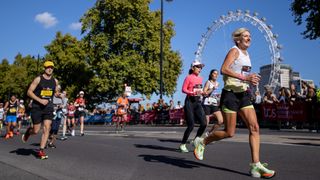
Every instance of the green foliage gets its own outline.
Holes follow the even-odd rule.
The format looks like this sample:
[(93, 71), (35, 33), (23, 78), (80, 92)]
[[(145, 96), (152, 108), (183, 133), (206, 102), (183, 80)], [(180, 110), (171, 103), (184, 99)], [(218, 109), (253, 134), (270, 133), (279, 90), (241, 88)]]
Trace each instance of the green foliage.
[(2, 62), (0, 65), (0, 95), (5, 101), (8, 100), (11, 94), (14, 94), (19, 98), (25, 99), (27, 97), (26, 94), (27, 89), (29, 84), (32, 82), (33, 78), (37, 76), (38, 62), (35, 58), (29, 55), (23, 58), (21, 54), (18, 54), (15, 58), (14, 64), (10, 65), (6, 59), (2, 60)]
[(294, 0), (294, 1), (291, 5), (291, 10), (293, 14), (295, 17), (294, 22), (301, 26), (303, 17), (306, 22), (306, 30), (301, 34), (306, 38), (313, 40), (319, 38), (320, 38), (320, 1), (318, 0)]
[(67, 90), (68, 94), (71, 99), (77, 95), (80, 90), (86, 91), (88, 88), (87, 86), (93, 73), (90, 70), (88, 65), (86, 61), (86, 53), (82, 47), (82, 42), (77, 40), (77, 39), (69, 34), (64, 35), (63, 36), (61, 32), (57, 32), (55, 39), (48, 45), (45, 47), (48, 52), (45, 58), (51, 60), (55, 63), (54, 75), (59, 81), (59, 83), (63, 89)]
[[(152, 12), (149, 9), (150, 0), (125, 0), (119, 1), (106, 0), (97, 2), (94, 7), (88, 10), (81, 20), (83, 27), (82, 31), (86, 34), (84, 41), (89, 56), (88, 61), (92, 69), (95, 73), (95, 77), (92, 80), (90, 86), (98, 93), (109, 99), (111, 99), (123, 92), (124, 83), (131, 85), (132, 89), (134, 93), (140, 93), (148, 96), (154, 93), (158, 94), (160, 89), (159, 85), (160, 77), (159, 65), (160, 57), (160, 11)], [(173, 23), (169, 21), (164, 24), (164, 58), (163, 62), (164, 86), (164, 94), (171, 95), (175, 92), (176, 83), (178, 76), (181, 72), (182, 62), (179, 53), (171, 50), (170, 41), (174, 34)]]
[(316, 90), (317, 102), (320, 103), (320, 89), (318, 89)]
[[(153, 94), (159, 94), (160, 86), (160, 11), (151, 12), (149, 9), (150, 0), (97, 0), (95, 6), (88, 10), (81, 19), (84, 38), (79, 40), (69, 34), (64, 35), (60, 32), (56, 32), (56, 37), (45, 47), (48, 53), (46, 54), (44, 59), (53, 61), (55, 65), (54, 75), (58, 80), (63, 89), (67, 90), (69, 99), (73, 100), (80, 90), (84, 90), (86, 99), (91, 103), (114, 99), (124, 91), (124, 84), (130, 85), (134, 94), (139, 93), (149, 98)], [(23, 57), (18, 53), (12, 66), (5, 58), (0, 65), (0, 99), (7, 99), (11, 93), (17, 94), (18, 98), (26, 98), (26, 92), (29, 85), (34, 78), (43, 72), (43, 59), (31, 57), (30, 55)], [(177, 51), (173, 51), (170, 44), (172, 38), (175, 34), (174, 29), (174, 25), (172, 21), (166, 21), (163, 27), (163, 76), (164, 86), (163, 93), (168, 96), (172, 95), (176, 90), (177, 79), (181, 72), (182, 62), (180, 55)]]

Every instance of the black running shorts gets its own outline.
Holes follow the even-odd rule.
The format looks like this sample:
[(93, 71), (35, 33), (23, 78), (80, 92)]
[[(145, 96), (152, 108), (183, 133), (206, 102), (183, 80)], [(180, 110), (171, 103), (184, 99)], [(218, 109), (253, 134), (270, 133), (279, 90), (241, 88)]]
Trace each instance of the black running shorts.
[(242, 92), (236, 93), (232, 91), (228, 91), (224, 89), (223, 89), (221, 97), (220, 105), (222, 108), (226, 108), (233, 111), (238, 112), (241, 108), (246, 107), (252, 105), (251, 98), (251, 94), (245, 91), (246, 92)]

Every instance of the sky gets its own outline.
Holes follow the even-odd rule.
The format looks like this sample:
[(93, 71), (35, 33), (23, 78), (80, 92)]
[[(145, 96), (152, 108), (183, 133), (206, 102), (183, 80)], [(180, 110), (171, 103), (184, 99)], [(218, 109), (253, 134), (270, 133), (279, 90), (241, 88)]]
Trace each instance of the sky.
[[(214, 20), (218, 20), (221, 15), (226, 15), (230, 11), (235, 11), (239, 9), (243, 11), (248, 10), (252, 13), (257, 12), (259, 17), (266, 17), (266, 24), (272, 24), (272, 32), (279, 35), (276, 41), (284, 47), (280, 52), (284, 60), (283, 63), (291, 65), (293, 71), (300, 72), (300, 76), (304, 79), (310, 79), (314, 81), (315, 85), (319, 86), (320, 78), (318, 69), (320, 66), (319, 56), (320, 44), (320, 40), (312, 40), (304, 39), (301, 34), (305, 29), (305, 24), (299, 26), (294, 23), (294, 18), (290, 9), (291, 0), (174, 0), (170, 2), (164, 1), (164, 20), (172, 20), (175, 24), (174, 29), (176, 34), (172, 39), (172, 49), (179, 52), (182, 58), (183, 64), (183, 70), (178, 79), (176, 93), (172, 96), (175, 101), (184, 101), (185, 96), (181, 91), (184, 78), (187, 76), (190, 65), (194, 59), (196, 50), (201, 39), (201, 35), (207, 33), (207, 27), (211, 26)], [(11, 64), (18, 53), (20, 53), (24, 56), (28, 55), (41, 56), (46, 54), (44, 46), (48, 45), (55, 37), (57, 31), (71, 34), (79, 39), (82, 37), (80, 31), (81, 25), (79, 21), (86, 11), (94, 5), (95, 1), (85, 0), (2, 0), (0, 3), (0, 21), (1, 25), (0, 42), (0, 60), (7, 58)], [(211, 69), (220, 69), (222, 63), (227, 52), (233, 45), (231, 38), (231, 34), (236, 28), (243, 27), (250, 29), (252, 38), (252, 45), (248, 50), (250, 55), (254, 71), (258, 72), (261, 65), (271, 64), (271, 54), (269, 50), (269, 42), (266, 41), (263, 34), (254, 26), (249, 23), (241, 22), (235, 22), (224, 25), (214, 33), (208, 40), (202, 55), (202, 62), (206, 65), (201, 73), (205, 82)], [(160, 10), (160, 0), (153, 0), (150, 6), (150, 10)], [(150, 101), (156, 101), (159, 97), (154, 95)], [(172, 97), (163, 97), (168, 102)], [(222, 87), (223, 83), (220, 76), (219, 80)]]

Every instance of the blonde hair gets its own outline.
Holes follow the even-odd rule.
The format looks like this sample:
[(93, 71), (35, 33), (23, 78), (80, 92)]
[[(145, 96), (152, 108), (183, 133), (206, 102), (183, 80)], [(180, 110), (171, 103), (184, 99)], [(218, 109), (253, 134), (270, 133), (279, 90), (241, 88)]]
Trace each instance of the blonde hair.
[(246, 32), (246, 31), (250, 32), (247, 28), (241, 27), (243, 28), (236, 29), (232, 34), (232, 38), (235, 44), (237, 45), (238, 43), (238, 41), (240, 41), (242, 37), (241, 38), (242, 33)]

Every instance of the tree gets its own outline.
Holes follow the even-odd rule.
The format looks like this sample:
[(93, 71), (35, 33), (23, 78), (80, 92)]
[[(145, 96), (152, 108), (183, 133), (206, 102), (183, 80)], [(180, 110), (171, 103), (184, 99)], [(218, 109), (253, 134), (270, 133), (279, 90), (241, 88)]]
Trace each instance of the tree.
[(0, 95), (5, 99), (9, 99), (12, 94), (14, 94), (19, 98), (26, 99), (27, 95), (26, 94), (27, 89), (29, 85), (33, 79), (37, 74), (37, 62), (34, 58), (29, 55), (25, 57), (24, 57), (20, 54), (18, 54), (15, 58), (15, 60), (11, 66), (6, 59), (3, 60), (0, 66), (0, 85), (1, 83), (0, 90)]
[[(86, 33), (83, 40), (88, 56), (88, 61), (95, 75), (90, 83), (91, 90), (104, 97), (111, 99), (122, 93), (124, 89), (124, 84), (130, 84), (134, 93), (139, 93), (148, 96), (154, 93), (159, 94), (160, 87), (159, 83), (160, 79), (160, 70), (159, 66), (160, 56), (160, 11), (152, 12), (149, 9), (150, 0), (123, 0), (119, 1), (109, 0), (98, 0), (93, 8), (89, 9), (85, 15), (81, 18), (82, 26), (82, 33)], [(163, 61), (164, 87), (164, 95), (171, 95), (175, 92), (176, 84), (178, 77), (181, 72), (182, 64), (181, 58), (178, 52), (172, 50), (170, 45), (171, 39), (174, 35), (173, 22), (169, 21), (164, 23), (164, 57)]]
[(314, 39), (320, 38), (320, 1), (318, 0), (294, 0), (294, 1), (291, 5), (291, 10), (293, 14), (295, 17), (294, 22), (301, 26), (303, 17), (305, 17), (306, 25), (306, 30), (301, 34), (306, 38), (307, 38), (311, 40), (316, 40)]
[(79, 91), (82, 90), (86, 91), (88, 89), (88, 85), (93, 75), (92, 71), (89, 68), (88, 64), (86, 60), (87, 56), (82, 44), (82, 42), (77, 40), (76, 38), (69, 34), (64, 35), (60, 32), (57, 32), (54, 40), (50, 44), (45, 47), (48, 52), (45, 58), (54, 62), (55, 66), (54, 75), (59, 81), (59, 83), (63, 89), (66, 89), (71, 99), (75, 98)]

